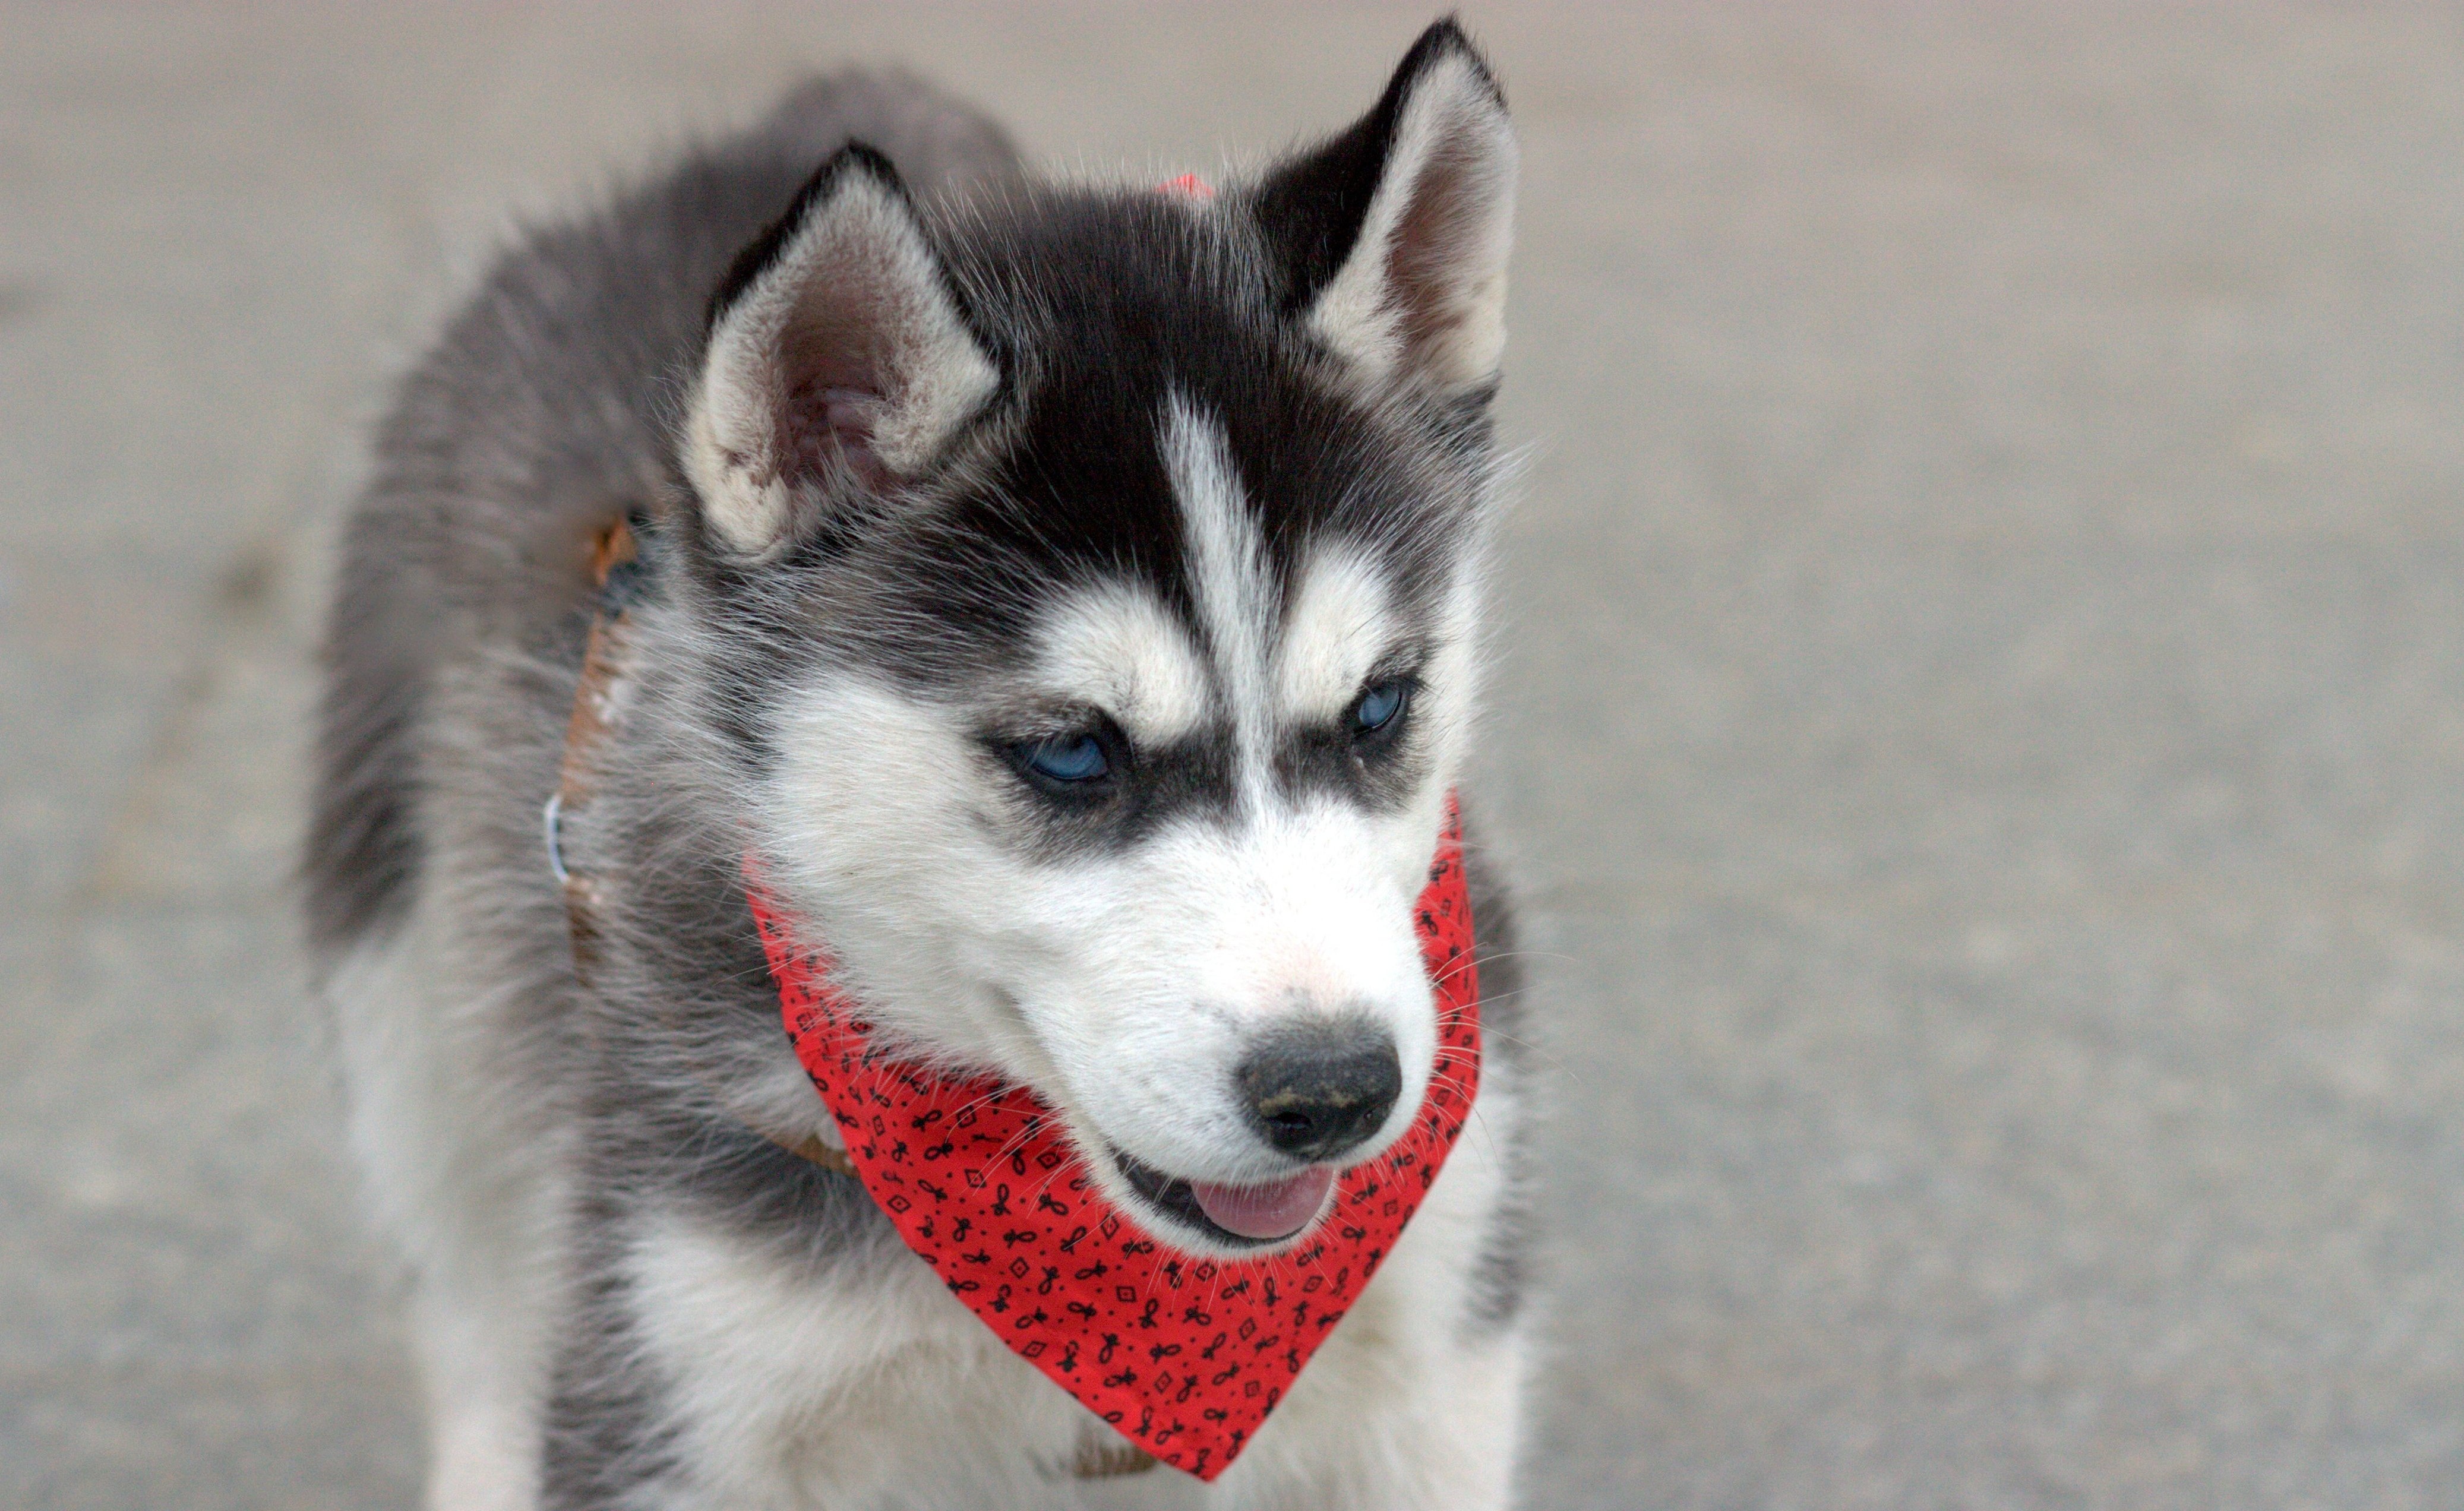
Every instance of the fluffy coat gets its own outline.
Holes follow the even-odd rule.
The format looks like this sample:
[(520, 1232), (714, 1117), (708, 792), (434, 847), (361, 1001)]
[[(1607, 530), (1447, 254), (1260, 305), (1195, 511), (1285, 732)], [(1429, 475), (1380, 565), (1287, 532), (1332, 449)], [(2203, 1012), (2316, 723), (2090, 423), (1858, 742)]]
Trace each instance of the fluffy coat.
[[(1408, 1114), (1430, 1068), (1426, 996), (1404, 913), (1472, 726), (1481, 566), (1497, 503), (1487, 411), (1499, 357), (1513, 152), (1501, 95), (1462, 33), (1442, 23), (1416, 46), (1375, 110), (1345, 133), (1211, 199), (1031, 181), (1000, 128), (913, 78), (849, 75), (803, 86), (758, 126), (509, 254), (404, 386), (348, 535), (335, 604), (306, 899), (319, 982), (340, 1020), (355, 1142), (381, 1225), (406, 1259), (432, 1431), (433, 1507), (1503, 1506), (1509, 1496), (1525, 1351), (1519, 985), (1499, 879), (1471, 844), (1490, 1044), (1476, 1123), (1392, 1258), (1243, 1457), (1211, 1487), (1170, 1471), (1080, 1480), (1067, 1465), (1111, 1435), (941, 1291), (852, 1180), (789, 1155), (776, 1140), (832, 1134), (786, 1043), (737, 871), (748, 845), (835, 950), (856, 996), (914, 1054), (1023, 1081), (1062, 1112), (1093, 1165), (1239, 1184), (1288, 1172), (1240, 1105), (1231, 1069), (1288, 1018), (1357, 1024), (1396, 1047)], [(647, 544), (638, 675), (569, 853), (607, 881), (599, 966), (583, 985), (540, 839), (591, 612), (587, 541), (629, 515)], [(1034, 764), (1055, 741), (1102, 751), (1101, 791)], [(1360, 729), (1359, 709), (1389, 688), (1410, 694), (1395, 735)]]

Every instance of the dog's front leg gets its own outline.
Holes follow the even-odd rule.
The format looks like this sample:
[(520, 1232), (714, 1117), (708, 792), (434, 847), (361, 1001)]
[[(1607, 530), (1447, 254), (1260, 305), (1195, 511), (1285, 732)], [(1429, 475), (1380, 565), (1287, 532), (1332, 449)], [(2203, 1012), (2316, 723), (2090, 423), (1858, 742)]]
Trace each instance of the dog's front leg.
[(1411, 1368), (1356, 1339), (1331, 1341), (1298, 1389), (1243, 1460), (1234, 1466), (1204, 1504), (1239, 1511), (1321, 1511), (1338, 1505), (1362, 1511), (1503, 1511), (1511, 1504), (1529, 1347), (1523, 1326), (1509, 1325), (1431, 1349), (1423, 1342)]
[(1529, 1347), (1521, 1329), (1511, 1328), (1460, 1347), (1449, 1367), (1425, 1378), (1397, 1423), (1384, 1434), (1391, 1478), (1383, 1494), (1361, 1503), (1399, 1511), (1503, 1511), (1511, 1504), (1514, 1473), (1522, 1434), (1522, 1401)]

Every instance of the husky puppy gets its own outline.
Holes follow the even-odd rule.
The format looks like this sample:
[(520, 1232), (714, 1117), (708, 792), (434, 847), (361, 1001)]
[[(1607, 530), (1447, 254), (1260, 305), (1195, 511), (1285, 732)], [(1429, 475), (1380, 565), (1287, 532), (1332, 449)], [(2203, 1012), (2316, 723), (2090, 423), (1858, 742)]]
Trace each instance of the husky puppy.
[[(1516, 151), (1498, 85), (1450, 21), (1422, 35), (1373, 109), (1342, 133), (1221, 191), (1034, 182), (997, 125), (910, 78), (853, 75), (805, 85), (757, 128), (510, 253), (404, 386), (348, 534), (333, 617), (306, 902), (320, 987), (338, 1016), (356, 1147), (381, 1224), (404, 1257), (432, 1431), (432, 1507), (1497, 1507), (1508, 1501), (1525, 1362), (1515, 979), (1499, 885), (1471, 846), (1489, 1047), (1476, 1116), (1404, 1237), (1248, 1450), (1211, 1485), (1166, 1468), (1099, 1479), (1070, 1467), (1121, 1441), (963, 1309), (849, 1177), (781, 1148), (839, 1136), (785, 1039), (739, 869), (749, 850), (880, 1031), (930, 1061), (1029, 1086), (1059, 1117), (1113, 1201), (1191, 1253), (1273, 1251), (1336, 1170), (1375, 1157), (1404, 1130), (1433, 1070), (1436, 1018), (1410, 916), (1471, 732), (1483, 564), (1496, 511), (1492, 435)], [(541, 837), (594, 609), (591, 539), (629, 515), (646, 554), (629, 609), (640, 667), (561, 849), (601, 889), (585, 981)]]

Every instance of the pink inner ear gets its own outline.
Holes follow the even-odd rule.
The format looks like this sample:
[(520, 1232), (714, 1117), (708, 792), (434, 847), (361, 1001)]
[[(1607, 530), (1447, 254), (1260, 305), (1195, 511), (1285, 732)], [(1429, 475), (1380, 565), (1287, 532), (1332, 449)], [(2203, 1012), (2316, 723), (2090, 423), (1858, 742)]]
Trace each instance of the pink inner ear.
[(1392, 294), (1403, 320), (1403, 336), (1407, 349), (1421, 358), (1453, 336), (1470, 315), (1463, 297), (1463, 259), (1474, 252), (1486, 205), (1480, 198), (1477, 164), (1459, 144), (1442, 142), (1434, 150), (1396, 227), (1389, 265)]
[(879, 274), (859, 265), (831, 267), (805, 288), (781, 338), (779, 357), (786, 383), (777, 421), (782, 428), (782, 449), (795, 472), (808, 481), (826, 482), (835, 458), (863, 491), (879, 493), (891, 480), (876, 445), (878, 430), (891, 405), (886, 324), (897, 312), (897, 302)]
[(799, 477), (821, 478), (828, 476), (834, 458), (847, 468), (855, 482), (868, 491), (880, 491), (890, 482), (889, 472), (874, 448), (874, 434), (887, 403), (885, 396), (870, 390), (808, 382), (791, 392), (781, 418), (790, 440), (788, 450), (791, 469)]

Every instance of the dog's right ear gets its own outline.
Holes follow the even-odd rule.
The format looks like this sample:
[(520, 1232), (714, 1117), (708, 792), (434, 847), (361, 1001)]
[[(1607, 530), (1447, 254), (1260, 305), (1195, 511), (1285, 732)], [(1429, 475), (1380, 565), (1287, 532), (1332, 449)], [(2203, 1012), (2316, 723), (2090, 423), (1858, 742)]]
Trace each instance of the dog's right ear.
[(785, 213), (742, 253), (712, 300), (704, 361), (687, 418), (682, 459), (714, 542), (741, 560), (767, 558), (818, 522), (915, 478), (997, 388), (998, 370), (967, 325), (894, 166), (871, 146), (850, 142), (815, 172)]

